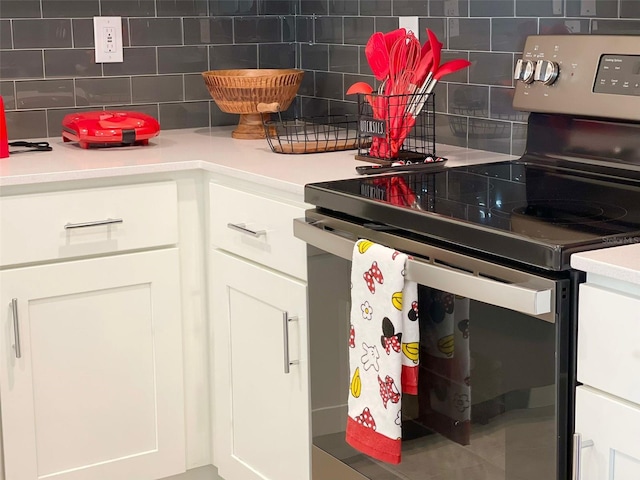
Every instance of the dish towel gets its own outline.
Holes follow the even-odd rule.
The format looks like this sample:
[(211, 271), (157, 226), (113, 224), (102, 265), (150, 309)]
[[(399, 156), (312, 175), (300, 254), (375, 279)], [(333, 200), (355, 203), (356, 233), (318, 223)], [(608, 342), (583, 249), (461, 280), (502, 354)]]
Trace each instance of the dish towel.
[(348, 399), (348, 415), (345, 440), (354, 448), (376, 459), (395, 464), (401, 462), (401, 393), (417, 394), (418, 381), (419, 337), (417, 294), (417, 283), (404, 280), (404, 273), (407, 255), (362, 238), (354, 245), (351, 278), (351, 304), (349, 344), (350, 384)]

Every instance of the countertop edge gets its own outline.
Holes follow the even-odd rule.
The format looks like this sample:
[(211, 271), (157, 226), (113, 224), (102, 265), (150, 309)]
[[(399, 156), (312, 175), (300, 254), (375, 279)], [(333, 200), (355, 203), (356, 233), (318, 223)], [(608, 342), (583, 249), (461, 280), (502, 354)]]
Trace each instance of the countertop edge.
[(640, 285), (640, 242), (628, 245), (624, 245), (574, 254), (571, 257), (571, 267), (586, 272), (612, 278), (634, 284)]
[[(214, 127), (210, 128), (170, 130), (155, 138), (147, 146), (94, 148), (82, 149), (77, 144), (65, 142), (58, 138), (47, 139), (53, 147), (53, 152), (27, 152), (15, 153), (0, 161), (0, 188), (23, 186), (126, 176), (185, 171), (198, 169), (257, 183), (302, 197), (305, 184), (358, 176), (354, 167), (366, 163), (355, 159), (356, 150), (293, 155), (277, 154), (271, 151), (265, 140), (233, 140), (230, 135), (231, 127)], [(441, 144), (437, 144), (438, 155), (450, 158), (447, 166), (476, 164), (516, 159), (516, 156)]]

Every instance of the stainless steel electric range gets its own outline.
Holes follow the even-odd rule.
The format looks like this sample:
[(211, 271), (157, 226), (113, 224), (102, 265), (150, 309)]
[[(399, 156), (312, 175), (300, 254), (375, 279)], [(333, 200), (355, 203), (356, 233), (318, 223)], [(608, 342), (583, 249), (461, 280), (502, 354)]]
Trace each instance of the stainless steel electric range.
[[(640, 241), (640, 36), (531, 36), (515, 69), (514, 108), (529, 112), (526, 152), (519, 160), (473, 166), (432, 169), (311, 184), (305, 187), (305, 201), (316, 206), (294, 225), (295, 235), (308, 243), (310, 376), (312, 405), (313, 479), (432, 480), (565, 480), (570, 478), (574, 410), (577, 286), (584, 278), (568, 264), (572, 253)], [(420, 382), (417, 396), (406, 395), (402, 403), (403, 450), (401, 463), (395, 466), (374, 460), (348, 446), (344, 438), (349, 381), (347, 339), (349, 332), (350, 261), (354, 243), (360, 237), (412, 254), (405, 275), (419, 284), (420, 359)], [(444, 309), (456, 307), (465, 317), (443, 327)], [(427, 336), (439, 331), (445, 342)]]

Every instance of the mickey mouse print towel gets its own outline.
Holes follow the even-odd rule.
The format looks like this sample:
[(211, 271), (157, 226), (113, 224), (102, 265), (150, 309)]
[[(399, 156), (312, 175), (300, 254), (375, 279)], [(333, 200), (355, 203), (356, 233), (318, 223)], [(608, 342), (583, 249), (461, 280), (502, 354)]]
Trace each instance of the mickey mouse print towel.
[(351, 277), (351, 304), (349, 346), (350, 381), (346, 441), (361, 452), (379, 460), (394, 464), (401, 463), (401, 404), (402, 394), (417, 394), (418, 351), (419, 331), (418, 322), (417, 283), (404, 280), (407, 255), (362, 238), (354, 246)]

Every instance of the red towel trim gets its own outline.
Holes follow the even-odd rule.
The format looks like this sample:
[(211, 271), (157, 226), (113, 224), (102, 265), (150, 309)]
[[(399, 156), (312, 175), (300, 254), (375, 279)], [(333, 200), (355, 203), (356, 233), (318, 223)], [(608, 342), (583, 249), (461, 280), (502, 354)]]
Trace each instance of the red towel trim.
[(363, 426), (350, 417), (347, 418), (346, 438), (347, 443), (361, 452), (379, 460), (393, 464), (399, 464), (401, 460), (401, 438), (393, 440), (375, 431), (371, 428)]
[(418, 395), (418, 376), (419, 368), (417, 365), (415, 366), (402, 365), (401, 379), (402, 381), (402, 390), (403, 394)]

